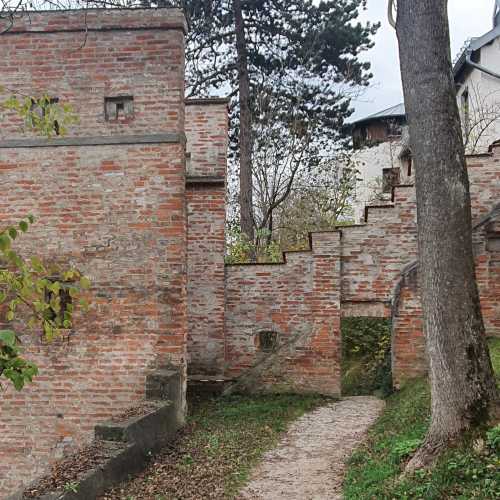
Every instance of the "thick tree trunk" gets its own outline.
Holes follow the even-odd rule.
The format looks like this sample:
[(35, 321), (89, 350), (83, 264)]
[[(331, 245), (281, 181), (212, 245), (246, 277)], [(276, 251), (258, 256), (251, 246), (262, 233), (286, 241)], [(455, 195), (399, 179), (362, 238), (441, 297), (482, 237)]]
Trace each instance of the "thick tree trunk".
[(409, 123), (412, 153), (415, 160), (418, 226), (419, 267), (422, 295), (425, 334), (429, 358), (432, 401), (432, 421), (426, 440), (409, 465), (410, 469), (427, 465), (451, 442), (467, 430), (486, 422), (489, 412), (497, 400), (497, 392), (486, 341), (476, 282), (472, 244), (469, 184), (452, 72), (447, 7), (447, 0), (398, 0), (397, 26), (404, 93)]
[(248, 69), (248, 58), (244, 22), (240, 0), (233, 0), (233, 4), (235, 23), (239, 91), (240, 113), (239, 147), (240, 157), (240, 194), (239, 198), (240, 202), (240, 210), (241, 230), (248, 237), (249, 241), (254, 242), (253, 195), (252, 168), (252, 121), (250, 105), (250, 85)]

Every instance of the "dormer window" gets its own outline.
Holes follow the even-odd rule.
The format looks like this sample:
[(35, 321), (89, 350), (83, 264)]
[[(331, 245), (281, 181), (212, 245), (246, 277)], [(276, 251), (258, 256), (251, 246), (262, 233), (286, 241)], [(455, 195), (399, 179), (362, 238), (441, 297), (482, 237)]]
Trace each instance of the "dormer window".
[(105, 97), (105, 119), (110, 122), (125, 121), (131, 120), (134, 116), (133, 96), (119, 96), (115, 97)]

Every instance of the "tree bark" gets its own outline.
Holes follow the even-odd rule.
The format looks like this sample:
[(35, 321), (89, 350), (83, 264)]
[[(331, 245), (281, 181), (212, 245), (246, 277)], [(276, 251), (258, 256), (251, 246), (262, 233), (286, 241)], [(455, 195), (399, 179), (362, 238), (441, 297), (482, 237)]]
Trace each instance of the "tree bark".
[(238, 77), (239, 89), (240, 117), (239, 143), (240, 163), (240, 172), (239, 176), (240, 184), (240, 213), (241, 229), (250, 241), (254, 243), (253, 191), (252, 166), (252, 121), (250, 103), (250, 83), (248, 69), (248, 59), (244, 21), (241, 4), (240, 0), (233, 0), (233, 5), (235, 24)]
[(396, 26), (399, 45), (403, 86), (410, 131), (410, 139), (416, 170), (419, 266), (425, 334), (429, 359), (432, 402), (432, 416), (430, 428), (425, 441), (408, 466), (410, 470), (431, 464), (437, 455), (464, 432), (485, 423), (498, 397), (486, 340), (475, 275), (472, 241), (472, 225), (468, 175), (452, 71), (447, 6), (447, 0), (398, 0)]

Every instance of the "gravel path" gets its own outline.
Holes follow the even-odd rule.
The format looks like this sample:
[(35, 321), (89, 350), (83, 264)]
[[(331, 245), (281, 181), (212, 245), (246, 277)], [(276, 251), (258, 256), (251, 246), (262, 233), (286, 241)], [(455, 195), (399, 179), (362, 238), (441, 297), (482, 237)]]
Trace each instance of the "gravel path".
[(362, 442), (368, 429), (377, 419), (384, 407), (384, 402), (374, 397), (350, 397), (317, 410), (304, 416), (293, 424), (276, 449), (266, 454), (262, 462), (253, 473), (249, 483), (240, 494), (239, 500), (340, 500), (346, 460), (357, 446)]

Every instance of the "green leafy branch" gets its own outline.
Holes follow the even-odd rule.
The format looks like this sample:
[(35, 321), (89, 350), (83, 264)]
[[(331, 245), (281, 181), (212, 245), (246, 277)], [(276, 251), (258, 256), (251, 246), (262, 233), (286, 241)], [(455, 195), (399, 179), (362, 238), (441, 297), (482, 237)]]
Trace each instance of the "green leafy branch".
[[(27, 260), (21, 257), (12, 247), (15, 240), (22, 234), (27, 232), (34, 220), (33, 216), (28, 216), (16, 226), (11, 226), (0, 232), (0, 309), (6, 323), (17, 322), (32, 331), (38, 329), (44, 341), (51, 342), (60, 335), (62, 331), (71, 329), (73, 325), (73, 317), (77, 304), (86, 310), (88, 306), (85, 300), (81, 297), (82, 291), (90, 287), (90, 280), (75, 268), (63, 269), (56, 265), (47, 266), (38, 257), (34, 256)], [(30, 382), (37, 373), (37, 367), (32, 363), (22, 358), (20, 334), (11, 329), (0, 330), (0, 376), (10, 380), (18, 391), (22, 389), (26, 382)]]
[[(49, 138), (55, 135), (66, 135), (69, 126), (78, 122), (78, 117), (74, 112), (72, 106), (66, 103), (60, 103), (58, 99), (51, 98), (47, 95), (36, 97), (9, 90), (11, 95), (0, 104), (4, 109), (12, 111), (23, 119), (26, 128), (33, 130)], [(7, 89), (0, 87), (0, 93), (4, 93)]]

